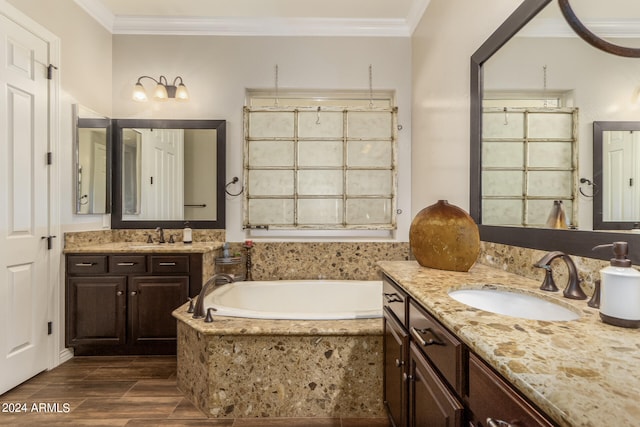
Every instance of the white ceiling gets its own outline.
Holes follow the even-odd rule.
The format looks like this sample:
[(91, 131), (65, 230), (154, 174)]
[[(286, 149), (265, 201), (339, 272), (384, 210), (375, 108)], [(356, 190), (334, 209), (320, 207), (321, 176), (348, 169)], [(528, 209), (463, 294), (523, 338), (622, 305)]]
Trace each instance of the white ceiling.
[(410, 37), (431, 0), (74, 0), (79, 5), (113, 34), (189, 34), (212, 35), (324, 36), (385, 36)]

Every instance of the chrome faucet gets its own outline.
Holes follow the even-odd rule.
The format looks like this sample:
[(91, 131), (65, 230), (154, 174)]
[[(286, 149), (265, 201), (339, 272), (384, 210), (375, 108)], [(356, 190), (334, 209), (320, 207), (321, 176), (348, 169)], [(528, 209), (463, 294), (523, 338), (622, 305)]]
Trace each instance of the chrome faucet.
[(551, 262), (555, 259), (561, 257), (567, 266), (569, 277), (567, 284), (563, 292), (564, 297), (572, 299), (587, 299), (586, 295), (580, 286), (580, 282), (575, 264), (567, 254), (559, 251), (554, 251), (547, 254), (536, 263), (535, 262), (534, 267), (542, 268), (546, 269), (546, 273), (544, 281), (540, 289), (550, 291), (557, 291), (558, 289), (553, 281), (551, 274)]
[(164, 235), (164, 231), (161, 227), (157, 227), (155, 230), (159, 235), (159, 243), (161, 244), (166, 243)]
[(231, 275), (223, 273), (218, 273), (213, 276), (207, 280), (207, 282), (203, 285), (194, 308), (193, 315), (193, 319), (204, 318), (206, 315), (206, 311), (204, 305), (204, 299), (208, 292), (210, 287), (214, 287), (222, 281), (222, 283), (231, 283), (235, 280)]

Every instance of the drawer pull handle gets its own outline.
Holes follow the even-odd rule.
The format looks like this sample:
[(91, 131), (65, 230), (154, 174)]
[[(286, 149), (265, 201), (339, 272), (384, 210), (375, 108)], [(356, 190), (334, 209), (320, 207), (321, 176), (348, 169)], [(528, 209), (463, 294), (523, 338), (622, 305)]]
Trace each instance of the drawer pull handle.
[(116, 264), (119, 266), (133, 266), (137, 264), (138, 263), (132, 262), (120, 262)]
[[(417, 329), (414, 327), (411, 328), (411, 333), (416, 340), (423, 346), (438, 345), (445, 345), (445, 343), (439, 340), (437, 336), (434, 331), (430, 328)], [(426, 340), (422, 336), (426, 334), (429, 333), (434, 337)]]
[(125, 293), (122, 291), (117, 291), (116, 294), (117, 296), (121, 296)]
[(404, 365), (404, 361), (398, 360), (400, 359), (395, 359), (395, 366), (398, 367), (398, 368), (403, 366)]
[(94, 262), (88, 263), (85, 262), (81, 263), (76, 263), (75, 266), (80, 267), (91, 267), (97, 264), (98, 263), (92, 263)]
[(504, 421), (491, 418), (487, 418), (486, 423), (487, 423), (487, 427), (516, 427), (516, 426), (510, 423)]
[(383, 294), (387, 302), (387, 303), (402, 302), (403, 302), (403, 299), (396, 293), (385, 293)]
[(410, 375), (406, 373), (403, 373), (403, 381), (405, 382), (414, 380), (414, 376)]
[(177, 265), (176, 262), (161, 262), (160, 261), (159, 266), (175, 266)]
[(132, 296), (136, 296), (138, 292), (136, 291), (131, 291), (130, 294)]

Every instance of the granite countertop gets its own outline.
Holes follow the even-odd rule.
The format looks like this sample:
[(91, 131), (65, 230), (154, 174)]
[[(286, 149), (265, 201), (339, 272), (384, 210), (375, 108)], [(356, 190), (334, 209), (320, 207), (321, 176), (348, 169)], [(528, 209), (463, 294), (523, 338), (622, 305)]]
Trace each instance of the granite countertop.
[(144, 253), (207, 253), (221, 248), (224, 243), (218, 242), (195, 242), (191, 244), (185, 244), (181, 242), (171, 244), (167, 243), (163, 244), (155, 244), (140, 242), (115, 242), (111, 243), (94, 244), (75, 246), (71, 248), (65, 248), (63, 253)]
[[(498, 371), (561, 426), (636, 426), (640, 421), (640, 378), (638, 374), (640, 363), (640, 330), (612, 326), (601, 322), (597, 309), (588, 308), (586, 300), (572, 300), (563, 298), (561, 293), (551, 293), (538, 290), (544, 275), (537, 281), (482, 265), (475, 264), (469, 272), (456, 272), (437, 270), (422, 267), (414, 261), (384, 261), (377, 263), (381, 269), (400, 284), (407, 292), (461, 339), (470, 348)], [(458, 288), (479, 287), (485, 284), (496, 284), (550, 298), (582, 315), (578, 320), (564, 322), (535, 321), (495, 314), (470, 307), (449, 297), (447, 291)], [(557, 283), (562, 290), (564, 284)]]

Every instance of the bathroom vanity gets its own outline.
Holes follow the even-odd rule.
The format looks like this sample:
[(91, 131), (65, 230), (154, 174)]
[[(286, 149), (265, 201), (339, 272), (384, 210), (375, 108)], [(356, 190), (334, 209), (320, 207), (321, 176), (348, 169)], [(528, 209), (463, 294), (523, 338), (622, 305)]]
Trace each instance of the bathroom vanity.
[(212, 274), (209, 266), (213, 266), (214, 250), (218, 248), (219, 244), (167, 245), (146, 245), (127, 243), (112, 243), (75, 248), (66, 253), (66, 347), (73, 347), (75, 355), (133, 354), (176, 354), (176, 323), (170, 312), (200, 292), (204, 279)]
[[(402, 262), (379, 262), (384, 278), (385, 356), (385, 407), (395, 427), (431, 425), (477, 427), (516, 425), (520, 427), (541, 426), (612, 425), (635, 426), (638, 414), (633, 403), (639, 398), (637, 378), (634, 367), (640, 342), (637, 330), (613, 327), (600, 322), (597, 310), (588, 307), (585, 300), (568, 300), (557, 294), (542, 293), (536, 281), (478, 264), (468, 272), (452, 272), (425, 268), (412, 261)], [(499, 284), (523, 292), (537, 294), (542, 298), (550, 298), (579, 314), (579, 319), (570, 321), (541, 321), (506, 316), (476, 309), (456, 301), (447, 293), (460, 288), (480, 288), (486, 284)]]

